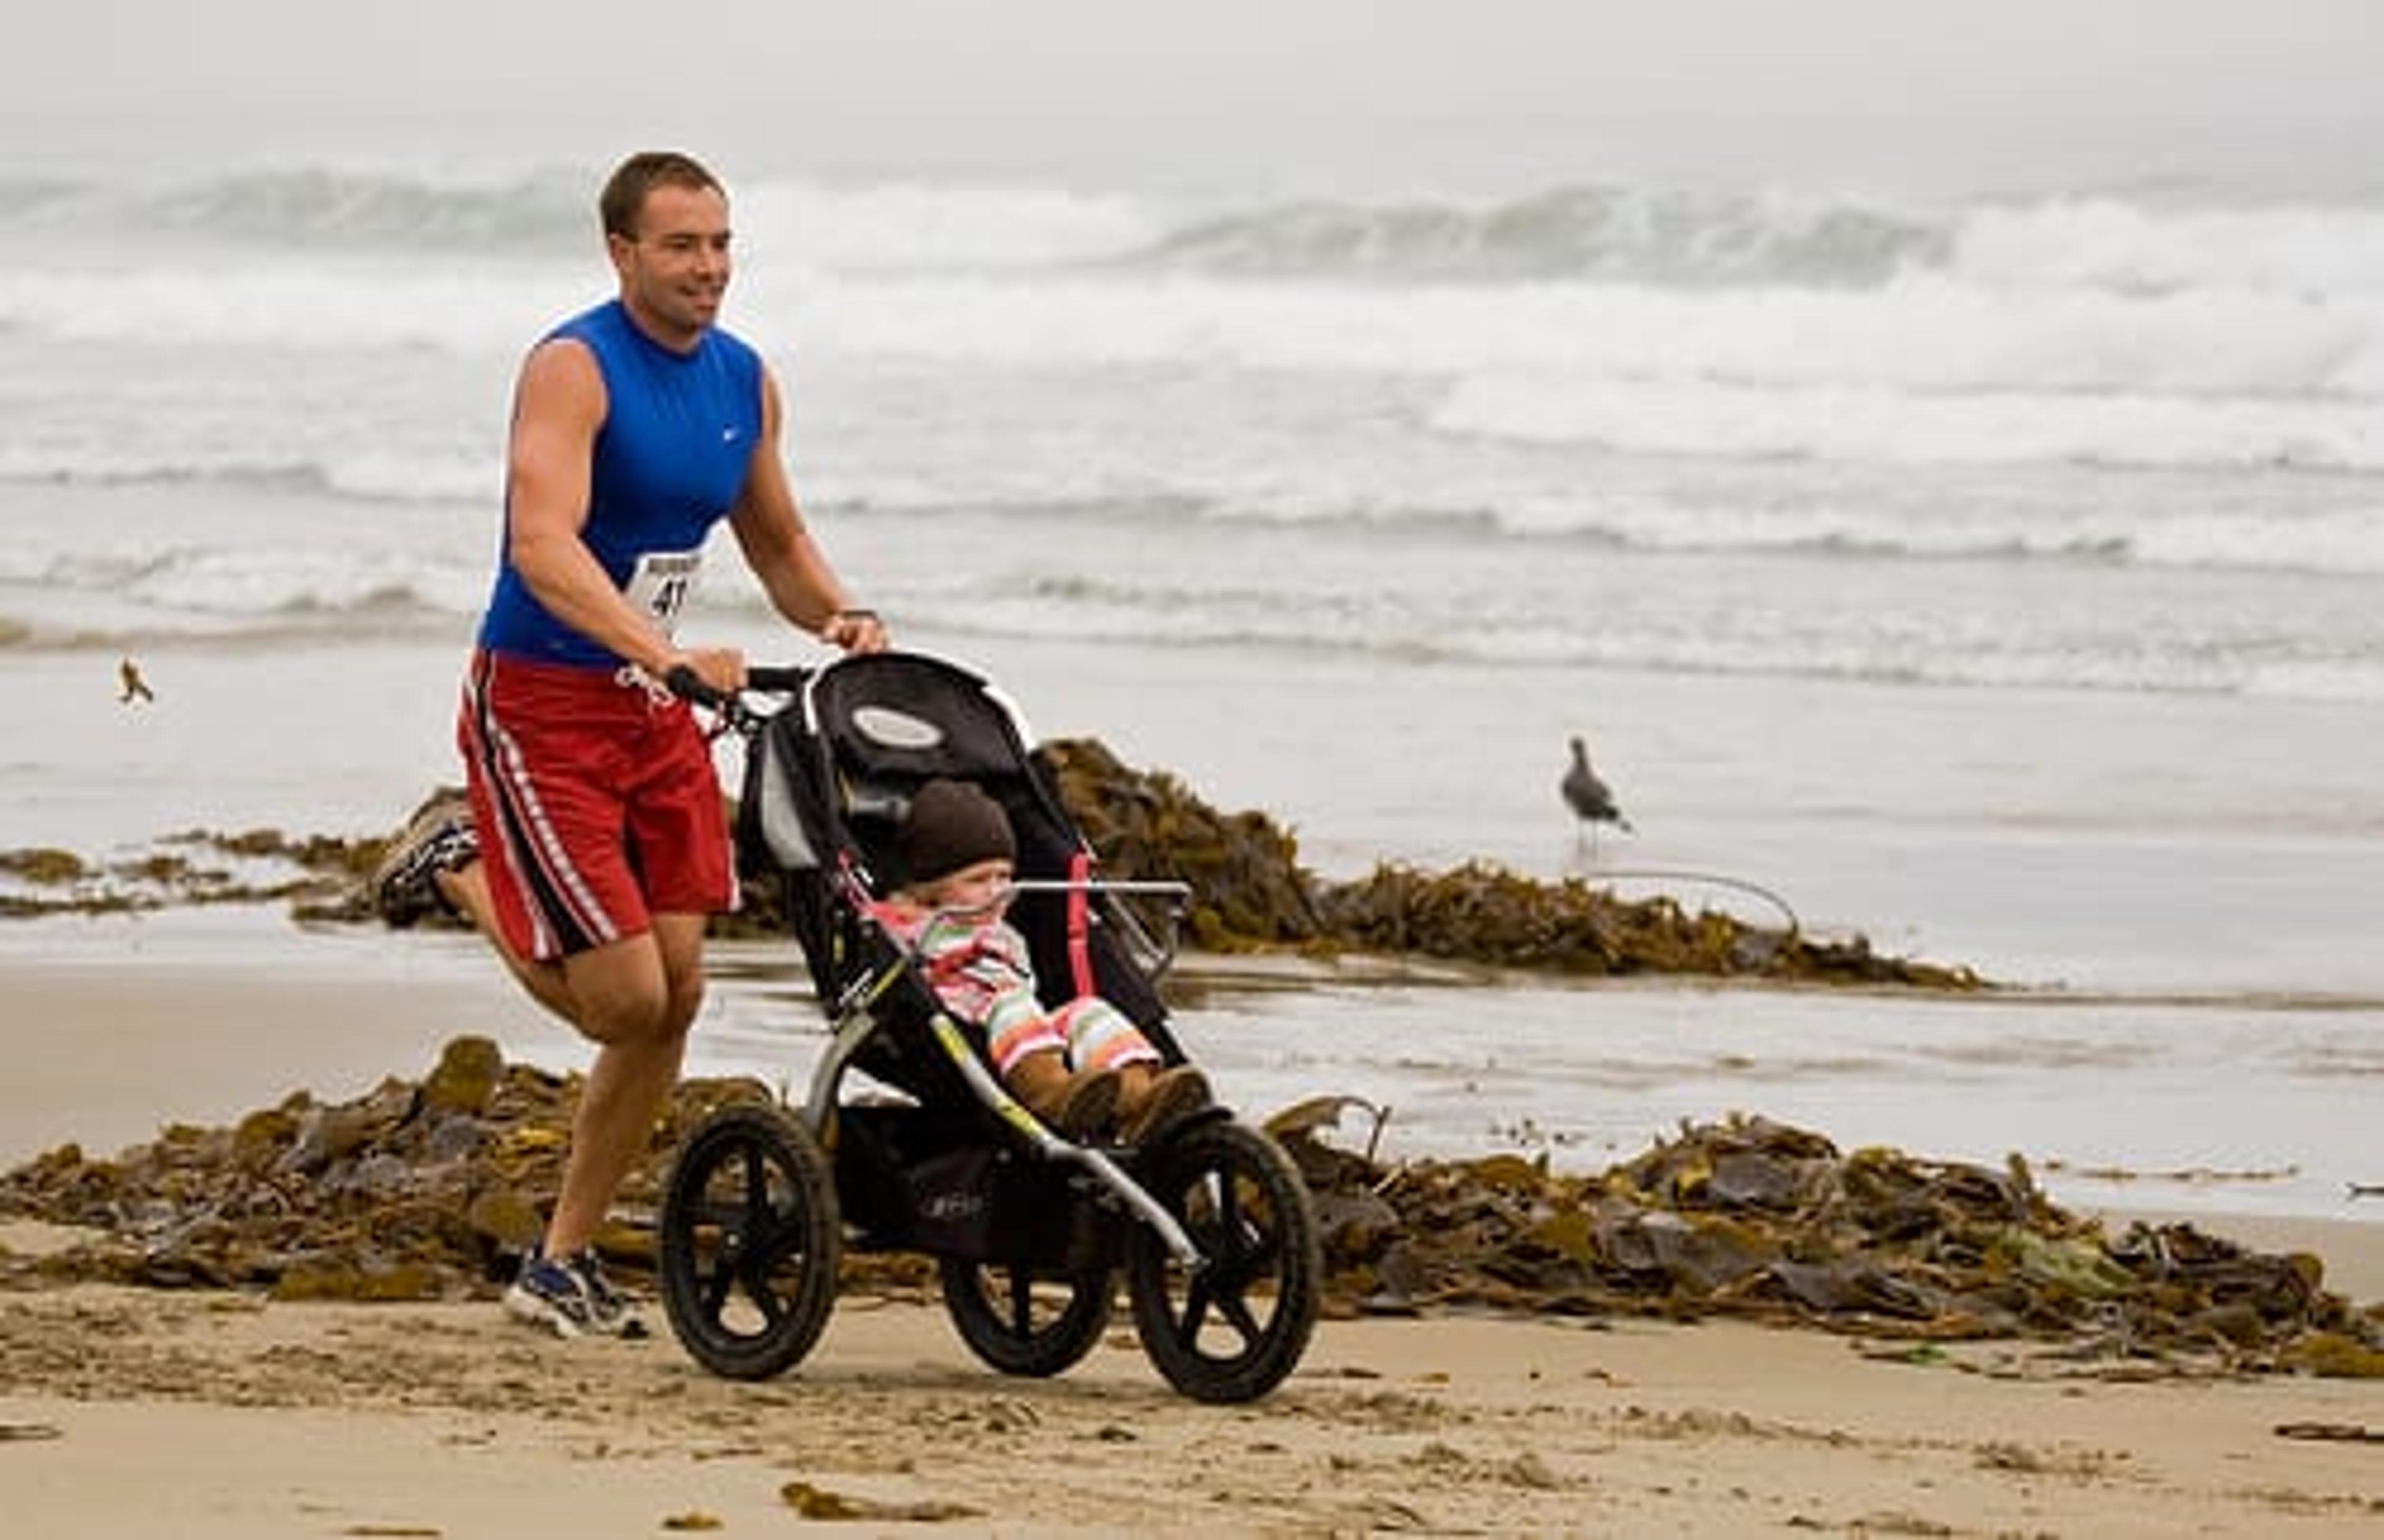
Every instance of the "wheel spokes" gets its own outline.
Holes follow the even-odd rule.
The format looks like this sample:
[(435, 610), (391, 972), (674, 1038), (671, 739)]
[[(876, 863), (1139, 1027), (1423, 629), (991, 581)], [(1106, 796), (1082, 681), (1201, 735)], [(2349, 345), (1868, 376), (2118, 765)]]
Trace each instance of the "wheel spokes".
[(763, 1319), (762, 1335), (775, 1329), (788, 1317), (788, 1302), (774, 1285), (774, 1279), (788, 1261), (801, 1258), (804, 1225), (792, 1196), (799, 1188), (794, 1173), (784, 1170), (760, 1143), (746, 1143), (725, 1151), (704, 1187), (712, 1196), (690, 1206), (689, 1235), (709, 1229), (714, 1244), (698, 1254), (708, 1257), (710, 1266), (698, 1265), (699, 1298), (707, 1316), (720, 1324), (735, 1295), (740, 1291)]
[(1031, 1269), (1021, 1266), (1011, 1269), (1009, 1275), (1009, 1287), (1012, 1330), (1020, 1337), (1031, 1337), (1036, 1332), (1035, 1312), (1034, 1276)]
[(1221, 1292), (1216, 1302), (1217, 1312), (1238, 1335), (1246, 1347), (1256, 1345), (1264, 1335), (1265, 1327), (1248, 1307), (1246, 1295), (1240, 1289), (1228, 1293)]
[(1186, 1348), (1197, 1348), (1200, 1334), (1214, 1323), (1230, 1329), (1247, 1351), (1261, 1343), (1269, 1327), (1250, 1303), (1252, 1287), (1273, 1277), (1283, 1256), (1281, 1231), (1262, 1193), (1250, 1190), (1230, 1170), (1203, 1173), (1186, 1194), (1182, 1210), (1203, 1263), (1187, 1277), (1175, 1335)]
[(741, 1149), (745, 1192), (745, 1210), (748, 1214), (764, 1214), (770, 1211), (769, 1173), (764, 1159), (764, 1151), (758, 1144), (748, 1144)]

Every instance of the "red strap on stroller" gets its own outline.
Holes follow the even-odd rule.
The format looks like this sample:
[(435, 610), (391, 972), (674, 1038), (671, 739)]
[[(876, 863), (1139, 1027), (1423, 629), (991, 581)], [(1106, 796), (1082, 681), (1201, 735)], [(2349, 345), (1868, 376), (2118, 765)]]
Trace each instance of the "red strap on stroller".
[(1071, 857), (1066, 913), (1067, 945), (1074, 992), (1078, 998), (1093, 995), (1097, 992), (1089, 950), (1089, 923), (1088, 887), (1092, 858), (1081, 849)]

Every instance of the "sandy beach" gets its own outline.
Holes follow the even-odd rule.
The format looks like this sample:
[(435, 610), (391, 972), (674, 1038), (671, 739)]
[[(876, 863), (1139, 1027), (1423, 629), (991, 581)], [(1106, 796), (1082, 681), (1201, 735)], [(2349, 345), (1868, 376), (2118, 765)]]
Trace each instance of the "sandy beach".
[(261, 1307), (242, 1299), (81, 1291), (14, 1299), (0, 1319), (0, 1481), (21, 1534), (231, 1536), (776, 1534), (812, 1518), (851, 1533), (1318, 1534), (1392, 1533), (1732, 1535), (1782, 1531), (1920, 1535), (2370, 1535), (2384, 1510), (2375, 1445), (2315, 1434), (2378, 1423), (2374, 1386), (2345, 1381), (2111, 1384), (2031, 1372), (1990, 1351), (1916, 1364), (1893, 1347), (1745, 1326), (1459, 1320), (1326, 1323), (1294, 1378), (1261, 1405), (1223, 1410), (1170, 1395), (1127, 1338), (1113, 1337), (1062, 1381), (1001, 1381), (970, 1360), (936, 1309), (917, 1304), (847, 1301), (813, 1358), (788, 1379), (758, 1386), (710, 1379), (664, 1341), (563, 1345), (530, 1337), (486, 1307)]
[[(1326, 1321), (1293, 1378), (1257, 1406), (1206, 1408), (1170, 1392), (1122, 1323), (1086, 1361), (1056, 1381), (1005, 1380), (972, 1359), (931, 1300), (862, 1297), (841, 1300), (822, 1345), (788, 1377), (759, 1385), (714, 1379), (671, 1339), (565, 1344), (530, 1335), (487, 1302), (373, 1306), (268, 1303), (241, 1293), (137, 1291), (85, 1285), (12, 1294), (0, 1303), (0, 1481), (20, 1534), (265, 1536), (771, 1532), (809, 1519), (879, 1534), (932, 1522), (952, 1534), (1177, 1533), (1302, 1534), (1391, 1533), (1737, 1534), (1787, 1529), (1875, 1534), (2368, 1534), (2384, 1513), (2384, 1396), (2371, 1380), (2162, 1378), (2013, 1341), (1937, 1348), (1735, 1323), (1463, 1316)], [(372, 1057), (410, 1074), (456, 1029), (535, 1030), (503, 990), (430, 973), (404, 988), (365, 987), (327, 969), (199, 966), (168, 959), (108, 967), (17, 956), (1, 967), (12, 1015), (43, 1027), (2, 1092), (10, 1145), (145, 1138), (161, 1114), (207, 1120), (306, 1086), (331, 1099), (368, 1089)], [(2371, 1224), (2260, 1219), (2239, 1239), (2322, 1255), (2328, 1286), (2358, 1299), (2384, 1297), (2384, 1231)], [(60, 1237), (23, 1223), (0, 1230), (0, 1245), (35, 1252)], [(357, 938), (390, 977), (408, 974), (407, 948)], [(188, 1049), (232, 1032), (254, 1050), (213, 1060)]]

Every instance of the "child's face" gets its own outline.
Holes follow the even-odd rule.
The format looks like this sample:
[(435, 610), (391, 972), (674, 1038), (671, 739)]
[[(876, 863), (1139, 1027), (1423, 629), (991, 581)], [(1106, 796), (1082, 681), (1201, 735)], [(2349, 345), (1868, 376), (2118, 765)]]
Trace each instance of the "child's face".
[(1012, 861), (997, 857), (975, 863), (937, 879), (927, 888), (926, 896), (933, 908), (972, 911), (995, 911), (1007, 904), (1014, 874)]

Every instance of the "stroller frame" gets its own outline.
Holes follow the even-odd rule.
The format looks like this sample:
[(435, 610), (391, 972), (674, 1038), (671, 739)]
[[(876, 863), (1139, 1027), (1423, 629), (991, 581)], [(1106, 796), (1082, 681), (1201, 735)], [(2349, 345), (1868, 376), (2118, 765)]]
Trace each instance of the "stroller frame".
[(765, 1379), (799, 1363), (825, 1327), (845, 1250), (921, 1252), (937, 1262), (948, 1313), (968, 1347), (1001, 1372), (1044, 1377), (1072, 1367), (1100, 1340), (1122, 1274), (1140, 1342), (1166, 1381), (1196, 1400), (1238, 1403), (1267, 1394), (1298, 1364), (1319, 1312), (1321, 1261), (1316, 1224), (1300, 1172), (1270, 1136), (1216, 1106), (1173, 1124), (1137, 1149), (1069, 1138), (1047, 1126), (1005, 1089), (987, 1057), (981, 1030), (945, 1009), (913, 956), (869, 912), (883, 872), (899, 881), (894, 836), (913, 789), (934, 776), (970, 778), (1005, 805), (1020, 849), (1013, 919), (1027, 938), (1047, 1005), (1096, 991), (1128, 1015), (1171, 1063), (1184, 1061), (1156, 985), (1173, 954), (1173, 912), (1162, 940), (1135, 913), (1128, 898), (1185, 899), (1184, 884), (1103, 882), (1014, 706), (983, 677), (937, 657), (890, 652), (845, 657), (816, 669), (752, 669), (747, 691), (720, 697), (687, 675), (671, 681), (747, 740), (737, 820), (739, 868), (749, 879), (776, 880), (830, 1030), (801, 1105), (739, 1103), (714, 1112), (686, 1139), (665, 1181), (656, 1248), (664, 1305), (676, 1335), (698, 1361), (726, 1377)]

